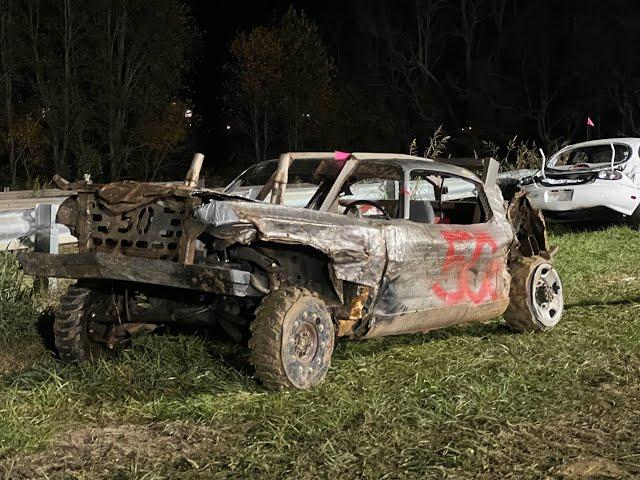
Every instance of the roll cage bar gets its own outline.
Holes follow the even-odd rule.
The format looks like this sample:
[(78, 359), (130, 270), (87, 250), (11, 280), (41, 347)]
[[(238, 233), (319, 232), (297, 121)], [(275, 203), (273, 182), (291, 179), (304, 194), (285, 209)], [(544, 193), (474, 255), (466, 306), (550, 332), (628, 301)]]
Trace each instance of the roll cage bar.
[[(496, 183), (498, 168), (498, 162), (492, 158), (478, 159), (447, 159), (447, 163), (434, 161), (430, 159), (403, 154), (383, 153), (351, 153), (346, 160), (336, 160), (336, 152), (290, 152), (279, 155), (277, 168), (270, 178), (262, 188), (256, 199), (262, 201), (271, 193), (270, 204), (282, 204), (288, 181), (288, 172), (291, 165), (295, 160), (301, 160), (305, 159), (332, 162), (338, 167), (335, 177), (328, 176), (327, 181), (332, 181), (331, 187), (324, 197), (318, 211), (330, 211), (334, 206), (345, 183), (354, 172), (357, 166), (364, 161), (386, 163), (402, 170), (402, 191), (410, 191), (410, 171), (418, 169), (425, 169), (445, 175), (460, 177), (481, 186), (492, 186)], [(402, 211), (405, 216), (409, 210), (410, 196), (402, 195)], [(482, 180), (469, 170), (473, 170), (482, 174)]]

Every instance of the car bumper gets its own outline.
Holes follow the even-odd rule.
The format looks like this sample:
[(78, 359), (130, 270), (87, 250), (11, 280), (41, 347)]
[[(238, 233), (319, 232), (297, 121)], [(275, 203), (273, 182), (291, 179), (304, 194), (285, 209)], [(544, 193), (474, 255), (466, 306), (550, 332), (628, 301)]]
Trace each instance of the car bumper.
[(521, 187), (524, 191), (528, 192), (533, 205), (544, 212), (569, 212), (588, 211), (594, 209), (607, 209), (625, 215), (631, 215), (640, 203), (640, 189), (621, 182), (605, 180), (597, 180), (588, 184), (580, 185), (563, 185), (545, 186), (537, 183)]
[(258, 295), (251, 285), (251, 272), (217, 266), (185, 265), (178, 262), (102, 253), (55, 254), (39, 253), (20, 253), (17, 258), (26, 274), (34, 276), (79, 279), (103, 279), (142, 283), (176, 288), (180, 288), (242, 297)]
[(574, 223), (589, 222), (604, 223), (608, 224), (614, 222), (619, 221), (625, 216), (606, 207), (595, 207), (593, 208), (565, 211), (542, 210), (545, 220), (552, 223)]

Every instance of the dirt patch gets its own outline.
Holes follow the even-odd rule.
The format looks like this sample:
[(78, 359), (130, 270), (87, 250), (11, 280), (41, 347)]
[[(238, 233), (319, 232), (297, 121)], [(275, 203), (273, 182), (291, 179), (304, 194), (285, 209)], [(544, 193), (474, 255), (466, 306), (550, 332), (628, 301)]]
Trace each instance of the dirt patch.
[(13, 344), (8, 345), (6, 342), (0, 342), (0, 374), (7, 374), (16, 373), (30, 368), (47, 354), (44, 348), (41, 344), (34, 341), (33, 343), (22, 343), (21, 345)]
[(226, 440), (239, 433), (223, 432), (209, 427), (186, 422), (179, 421), (167, 423), (135, 424), (126, 424), (118, 426), (94, 427), (86, 427), (66, 432), (58, 437), (54, 442), (43, 450), (27, 454), (18, 454), (0, 461), (0, 471), (4, 473), (5, 478), (98, 478), (123, 469), (150, 470), (156, 467), (175, 467), (181, 464), (187, 469), (206, 469), (208, 459), (215, 456), (215, 451), (221, 449)]
[(622, 478), (627, 475), (614, 461), (604, 458), (591, 458), (589, 459), (578, 459), (560, 468), (558, 472), (564, 479), (571, 480)]

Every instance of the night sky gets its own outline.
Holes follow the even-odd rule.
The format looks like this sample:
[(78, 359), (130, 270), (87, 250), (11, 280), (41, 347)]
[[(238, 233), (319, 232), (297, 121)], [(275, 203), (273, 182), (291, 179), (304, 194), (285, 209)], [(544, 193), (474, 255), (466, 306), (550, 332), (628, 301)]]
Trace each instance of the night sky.
[[(529, 58), (529, 78), (547, 79), (558, 88), (552, 92), (554, 109), (561, 113), (549, 115), (558, 137), (564, 136), (576, 141), (585, 140), (584, 120), (588, 114), (597, 121), (590, 138), (620, 135), (623, 127), (613, 97), (614, 83), (629, 86), (640, 78), (640, 56), (636, 54), (640, 39), (640, 2), (618, 0), (607, 2), (592, 0), (549, 1), (515, 0), (508, 5), (518, 5), (519, 17), (507, 20), (510, 36), (499, 75), (514, 73), (514, 79), (499, 78), (503, 82), (491, 98), (482, 100), (476, 110), (492, 112), (484, 117), (476, 115), (487, 131), (487, 138), (500, 137), (501, 142), (516, 134), (539, 141), (536, 115), (525, 116), (515, 112), (517, 106), (527, 106), (523, 91), (535, 96), (541, 88), (538, 84), (525, 88), (520, 72), (522, 68), (520, 51), (529, 49), (541, 52)], [(324, 1), (285, 0), (257, 2), (241, 1), (216, 2), (191, 0), (189, 4), (203, 37), (195, 75), (191, 81), (196, 109), (203, 119), (196, 141), (197, 148), (218, 155), (226, 155), (237, 140), (225, 132), (227, 121), (221, 99), (224, 78), (222, 65), (229, 59), (228, 47), (238, 32), (274, 22), (292, 5), (305, 11), (318, 25), (329, 52), (335, 60), (337, 82), (352, 81), (357, 85), (364, 85), (369, 61), (361, 52), (368, 45), (365, 39), (367, 27), (360, 22), (366, 9), (373, 17), (380, 8), (389, 11), (398, 25), (406, 25), (408, 35), (413, 30), (412, 16), (402, 17), (417, 3), (409, 1), (386, 2), (382, 0)], [(460, 75), (460, 52), (455, 49), (459, 40), (452, 29), (447, 43), (454, 46), (439, 63), (440, 77), (447, 90), (456, 93), (455, 77)], [(488, 30), (478, 36), (478, 51), (490, 50), (494, 35)], [(405, 136), (386, 144), (387, 150), (397, 150), (413, 132), (410, 125)], [(461, 120), (458, 125), (446, 125), (454, 132), (458, 132), (466, 120)], [(415, 126), (416, 135), (428, 134), (429, 129)], [(454, 107), (461, 113), (466, 107), (454, 102)], [(451, 17), (448, 24), (454, 29), (457, 20)], [(484, 84), (491, 82), (491, 77), (487, 75)], [(368, 148), (363, 144), (356, 147)]]
[[(221, 152), (225, 155), (234, 139), (224, 130), (229, 121), (225, 115), (222, 100), (222, 85), (225, 80), (223, 66), (229, 59), (228, 50), (233, 39), (239, 32), (249, 30), (258, 25), (266, 25), (274, 22), (292, 5), (303, 10), (318, 23), (321, 31), (327, 40), (336, 37), (332, 22), (337, 22), (340, 30), (344, 24), (344, 15), (352, 10), (344, 7), (345, 2), (334, 0), (319, 1), (303, 0), (291, 2), (291, 0), (249, 1), (243, 0), (231, 1), (192, 0), (188, 2), (201, 35), (194, 75), (190, 82), (193, 90), (192, 96), (199, 114), (203, 117), (195, 147), (206, 152)], [(335, 55), (335, 50), (330, 48), (330, 53)]]

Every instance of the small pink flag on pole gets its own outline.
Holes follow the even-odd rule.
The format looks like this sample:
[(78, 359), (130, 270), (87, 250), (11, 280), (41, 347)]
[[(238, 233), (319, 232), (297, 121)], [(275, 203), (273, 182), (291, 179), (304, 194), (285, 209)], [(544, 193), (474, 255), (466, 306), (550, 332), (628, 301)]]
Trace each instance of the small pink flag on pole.
[(588, 125), (586, 126), (595, 127), (595, 125), (591, 118), (588, 115), (586, 123)]
[(335, 151), (334, 156), (335, 161), (341, 166), (344, 165), (345, 162), (351, 158), (351, 154), (346, 152), (339, 151)]

